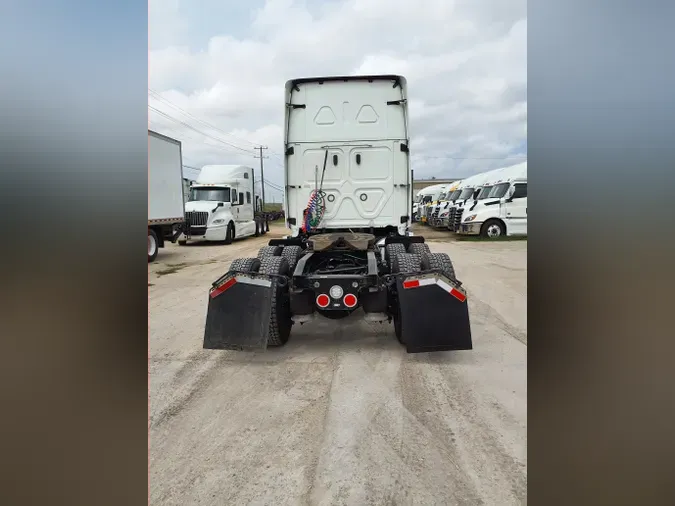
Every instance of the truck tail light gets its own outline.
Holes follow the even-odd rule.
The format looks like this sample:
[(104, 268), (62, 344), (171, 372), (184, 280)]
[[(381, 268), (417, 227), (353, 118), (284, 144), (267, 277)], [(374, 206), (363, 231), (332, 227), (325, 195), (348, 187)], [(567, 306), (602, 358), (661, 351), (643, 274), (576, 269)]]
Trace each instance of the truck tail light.
[(316, 304), (321, 308), (326, 308), (330, 303), (330, 299), (328, 295), (324, 294), (321, 294), (317, 296), (316, 300)]
[(343, 299), (343, 302), (346, 307), (351, 308), (355, 307), (357, 303), (357, 298), (355, 295), (351, 294), (346, 294)]

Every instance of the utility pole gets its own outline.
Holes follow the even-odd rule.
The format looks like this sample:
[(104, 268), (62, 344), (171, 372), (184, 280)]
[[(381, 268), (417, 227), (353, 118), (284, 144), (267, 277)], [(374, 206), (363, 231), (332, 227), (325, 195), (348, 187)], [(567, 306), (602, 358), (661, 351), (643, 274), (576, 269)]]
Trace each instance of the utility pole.
[(253, 156), (256, 158), (260, 158), (261, 185), (262, 201), (262, 211), (264, 211), (265, 201), (265, 189), (264, 172), (263, 159), (268, 157), (263, 155), (263, 149), (269, 149), (265, 146), (260, 146), (257, 148), (259, 151), (259, 156)]

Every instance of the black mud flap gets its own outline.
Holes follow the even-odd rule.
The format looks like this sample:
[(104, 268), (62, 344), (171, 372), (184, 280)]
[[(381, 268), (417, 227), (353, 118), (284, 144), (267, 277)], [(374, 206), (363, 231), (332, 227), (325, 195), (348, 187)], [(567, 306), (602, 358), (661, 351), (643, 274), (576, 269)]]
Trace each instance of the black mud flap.
[(271, 278), (262, 274), (232, 274), (228, 273), (210, 289), (203, 348), (208, 349), (221, 349), (245, 351), (255, 351), (267, 349), (269, 328), (272, 306), (273, 291)]
[(472, 350), (472, 341), (466, 292), (457, 283), (442, 275), (432, 273), (419, 275), (403, 275), (397, 279), (397, 288), (400, 313), (401, 336), (408, 353), (415, 353), (454, 350)]

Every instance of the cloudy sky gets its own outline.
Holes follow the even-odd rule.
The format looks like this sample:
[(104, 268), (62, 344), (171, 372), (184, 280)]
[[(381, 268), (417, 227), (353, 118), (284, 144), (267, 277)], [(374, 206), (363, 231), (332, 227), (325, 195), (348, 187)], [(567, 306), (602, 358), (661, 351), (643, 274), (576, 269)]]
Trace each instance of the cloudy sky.
[[(405, 75), (409, 84), (412, 167), (417, 177), (462, 177), (526, 160), (527, 94), (526, 42), (527, 24), (526, 0), (247, 0), (149, 0), (149, 110), (150, 128), (183, 141), (186, 176), (195, 177), (197, 168), (210, 163), (241, 163), (257, 167), (260, 161), (252, 157), (255, 145), (266, 144), (265, 176), (273, 185), (283, 183), (283, 125), (284, 81), (294, 77), (381, 73)], [(267, 187), (268, 200), (281, 194)]]

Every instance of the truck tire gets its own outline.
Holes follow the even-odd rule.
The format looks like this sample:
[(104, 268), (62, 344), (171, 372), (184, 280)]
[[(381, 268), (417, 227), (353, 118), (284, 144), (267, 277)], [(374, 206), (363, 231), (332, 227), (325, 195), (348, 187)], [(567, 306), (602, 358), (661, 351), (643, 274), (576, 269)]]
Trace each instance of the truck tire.
[(433, 253), (425, 255), (422, 259), (422, 270), (439, 270), (442, 274), (450, 279), (456, 280), (455, 271), (451, 260), (446, 253)]
[(259, 237), (260, 233), (260, 226), (259, 221), (256, 220), (255, 223), (255, 231), (254, 235), (255, 237)]
[(257, 258), (261, 260), (267, 256), (280, 256), (282, 248), (278, 246), (265, 246), (260, 248), (258, 253)]
[(178, 243), (180, 246), (186, 246), (187, 244), (187, 240), (183, 239), (184, 240), (179, 240)]
[(148, 228), (148, 263), (152, 262), (156, 259), (158, 252), (159, 246), (159, 242), (156, 234), (154, 230)]
[(387, 244), (385, 248), (385, 262), (390, 268), (390, 272), (394, 272), (391, 270), (393, 262), (397, 255), (401, 253), (407, 253), (404, 245), (400, 243), (393, 243), (391, 244)]
[[(275, 276), (272, 280), (272, 287), (273, 293), (271, 314), (269, 323), (268, 346), (280, 346), (286, 343), (289, 337), (292, 324), (290, 309), (290, 302), (288, 292), (288, 283), (281, 285)], [(289, 265), (286, 258), (277, 256), (266, 256), (261, 261), (259, 272), (264, 274), (289, 276)]]
[(234, 226), (232, 222), (231, 221), (228, 225), (227, 229), (226, 236), (224, 243), (228, 245), (232, 243), (234, 239), (235, 235), (235, 231)]
[(393, 267), (396, 273), (403, 273), (410, 274), (420, 272), (422, 263), (422, 259), (421, 255), (410, 253), (400, 253), (396, 255), (393, 263)]
[(431, 253), (429, 246), (425, 243), (411, 243), (408, 248), (408, 252), (413, 254), (417, 254), (421, 257)]
[[(420, 255), (409, 253), (399, 253), (393, 259), (391, 272), (395, 274), (402, 273), (413, 273), (421, 271), (422, 258)], [(405, 344), (402, 334), (400, 303), (397, 296), (393, 308), (393, 318), (395, 334), (398, 340), (401, 344)]]
[(232, 271), (258, 272), (261, 264), (260, 258), (239, 258), (232, 261), (229, 270)]
[(499, 220), (495, 219), (488, 220), (482, 225), (480, 235), (485, 238), (492, 239), (507, 235), (504, 223)]
[(290, 273), (292, 274), (302, 253), (302, 248), (298, 246), (284, 246), (281, 252), (281, 256), (287, 259), (289, 266)]

